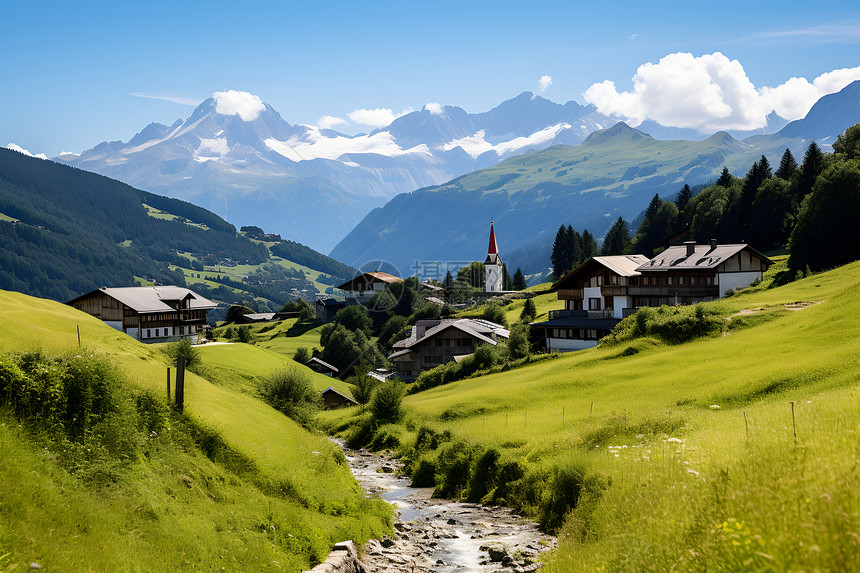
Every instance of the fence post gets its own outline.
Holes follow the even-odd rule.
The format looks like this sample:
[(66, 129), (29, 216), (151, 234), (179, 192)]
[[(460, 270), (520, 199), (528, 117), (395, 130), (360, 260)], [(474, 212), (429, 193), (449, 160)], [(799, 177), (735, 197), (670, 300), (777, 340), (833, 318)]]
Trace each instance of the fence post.
[(169, 403), (171, 399), (171, 368), (167, 366), (167, 399)]
[(185, 357), (180, 355), (177, 359), (176, 381), (175, 396), (176, 405), (178, 410), (182, 412), (184, 405), (184, 384), (185, 362)]

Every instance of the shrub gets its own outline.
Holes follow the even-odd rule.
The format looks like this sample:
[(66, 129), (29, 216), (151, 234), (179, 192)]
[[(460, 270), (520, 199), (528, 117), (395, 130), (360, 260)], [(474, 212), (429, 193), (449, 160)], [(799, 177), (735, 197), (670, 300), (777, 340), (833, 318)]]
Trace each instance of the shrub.
[(283, 369), (272, 374), (261, 383), (259, 391), (262, 398), (267, 404), (280, 411), (297, 422), (306, 426), (311, 422), (318, 407), (318, 396), (312, 385), (311, 379), (307, 372), (296, 369)]
[(171, 343), (166, 347), (165, 352), (171, 359), (174, 364), (177, 364), (179, 356), (185, 357), (185, 366), (190, 369), (193, 367), (200, 365), (201, 359), (198, 349), (192, 346), (190, 339), (184, 338), (176, 342)]
[(473, 450), (466, 442), (459, 441), (446, 444), (441, 448), (437, 460), (437, 470), (439, 474), (438, 482), (433, 493), (434, 497), (460, 498), (469, 481)]
[(382, 383), (377, 379), (365, 374), (357, 374), (346, 381), (353, 383), (353, 397), (359, 404), (364, 405), (368, 403), (371, 399), (375, 390)]
[(381, 422), (397, 422), (402, 416), (401, 406), (402, 400), (406, 393), (406, 389), (404, 383), (398, 380), (387, 380), (376, 388), (372, 395), (370, 403), (371, 410), (375, 419)]
[(249, 343), (251, 340), (250, 328), (246, 325), (242, 325), (244, 326), (240, 326), (237, 332), (237, 337), (240, 343)]
[(469, 485), (468, 500), (478, 502), (494, 489), (499, 468), (499, 462), (502, 456), (497, 450), (490, 448), (483, 453), (475, 462), (471, 470)]
[(311, 353), (307, 347), (298, 347), (294, 353), (293, 360), (301, 364), (305, 364), (305, 363), (312, 358)]
[(505, 314), (504, 308), (500, 305), (496, 303), (489, 303), (482, 313), (482, 318), (484, 319), (501, 325), (507, 328), (507, 320)]
[(409, 487), (431, 487), (435, 485), (436, 466), (432, 458), (426, 457), (422, 457), (418, 462), (412, 474), (412, 482)]
[(580, 465), (555, 467), (548, 486), (544, 492), (540, 509), (539, 522), (546, 531), (555, 532), (560, 528), (568, 511), (576, 507), (582, 490), (586, 472), (584, 467)]

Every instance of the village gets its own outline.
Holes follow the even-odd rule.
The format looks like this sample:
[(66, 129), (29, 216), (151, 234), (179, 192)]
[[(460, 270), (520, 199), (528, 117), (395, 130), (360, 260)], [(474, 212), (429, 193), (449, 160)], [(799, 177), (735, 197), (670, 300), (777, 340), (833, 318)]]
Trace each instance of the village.
[[(485, 305), (548, 294), (557, 296), (558, 308), (547, 311), (545, 320), (528, 322), (529, 336), (536, 350), (547, 353), (576, 351), (594, 347), (621, 321), (643, 307), (678, 306), (713, 301), (759, 281), (773, 261), (747, 244), (718, 244), (715, 239), (701, 246), (693, 241), (671, 244), (651, 259), (640, 254), (593, 256), (543, 290), (505, 290), (508, 274), (499, 249), (494, 225), (491, 221), (486, 258), (478, 268), (483, 270), (482, 290), (472, 290), (470, 304), (455, 305), (460, 311)], [(408, 311), (422, 306), (433, 309), (427, 317), (418, 316), (398, 332), (383, 360), (363, 374), (381, 382), (390, 378), (414, 383), (422, 372), (471, 357), (481, 345), (495, 347), (512, 336), (509, 325), (495, 322), (488, 317), (462, 316), (448, 304), (445, 283), (415, 277), (410, 280), (418, 287)], [(194, 344), (205, 343), (206, 313), (218, 305), (187, 288), (172, 286), (100, 288), (67, 303), (140, 341), (162, 343), (186, 338)], [(391, 313), (392, 302), (380, 309), (381, 295), (404, 296), (405, 279), (376, 270), (362, 273), (336, 287), (342, 297), (318, 297), (314, 304), (316, 320), (321, 324), (334, 323), (345, 309), (359, 307), (367, 314)], [(324, 360), (326, 354), (315, 352), (302, 363), (316, 373), (345, 378), (346, 371), (366, 361), (364, 356), (357, 356), (347, 364), (334, 365)], [(299, 317), (299, 312), (286, 310), (275, 313), (246, 313), (235, 318), (236, 325), (275, 322)], [(354, 398), (329, 386), (321, 395), (327, 407), (356, 404)]]

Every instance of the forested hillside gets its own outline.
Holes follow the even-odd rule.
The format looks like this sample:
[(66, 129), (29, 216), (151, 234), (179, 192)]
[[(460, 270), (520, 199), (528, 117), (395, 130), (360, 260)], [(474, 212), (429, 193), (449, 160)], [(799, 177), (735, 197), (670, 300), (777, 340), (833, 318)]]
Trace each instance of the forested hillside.
[[(0, 288), (63, 301), (98, 287), (134, 285), (136, 281), (184, 285), (186, 273), (181, 269), (203, 271), (207, 266), (226, 270), (241, 265), (250, 271), (272, 259), (267, 246), (238, 234), (234, 226), (207, 210), (186, 202), (142, 191), (106, 177), (49, 161), (31, 158), (14, 151), (0, 149), (0, 265)], [(316, 292), (311, 282), (315, 278), (287, 269), (269, 274), (266, 285), (257, 277), (246, 285), (241, 280), (220, 291), (220, 299), (229, 302), (236, 289), (248, 291), (247, 297), (267, 297), (277, 306), (303, 287)], [(319, 271), (346, 276), (350, 269), (298, 243), (284, 242), (283, 258), (300, 251), (302, 256), (298, 264)], [(289, 288), (273, 283), (280, 281), (290, 283)]]

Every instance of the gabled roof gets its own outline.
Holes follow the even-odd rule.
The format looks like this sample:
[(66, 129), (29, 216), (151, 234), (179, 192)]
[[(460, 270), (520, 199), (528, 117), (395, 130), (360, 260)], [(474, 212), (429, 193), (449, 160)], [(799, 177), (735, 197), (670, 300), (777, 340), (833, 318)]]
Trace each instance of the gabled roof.
[(366, 272), (341, 285), (340, 285), (335, 288), (346, 291), (355, 290), (354, 286), (359, 283), (366, 284), (370, 284), (376, 282), (382, 282), (387, 284), (391, 284), (404, 281), (400, 278), (380, 271), (376, 271), (372, 272)]
[(337, 373), (340, 371), (335, 367), (325, 362), (317, 357), (313, 357), (304, 363), (309, 367), (313, 364), (319, 365), (325, 369), (332, 371), (333, 373)]
[(353, 398), (341, 392), (330, 386), (321, 392), (321, 396), (325, 396), (327, 394), (334, 394), (343, 398), (345, 400), (355, 405), (359, 404)]
[(639, 272), (677, 270), (704, 269), (713, 269), (745, 249), (768, 264), (773, 264), (772, 260), (746, 244), (707, 244), (703, 245), (695, 245), (693, 255), (687, 255), (687, 245), (670, 247), (649, 261), (637, 268)]
[(417, 328), (413, 327), (410, 338), (395, 343), (392, 347), (407, 349), (406, 351), (401, 350), (390, 356), (389, 358), (406, 354), (409, 349), (434, 337), (449, 328), (453, 328), (470, 335), (487, 344), (496, 345), (497, 341), (492, 338), (492, 334), (504, 338), (509, 338), (510, 332), (500, 325), (483, 319), (441, 319), (438, 324), (426, 329), (421, 337), (417, 338)]
[(331, 298), (327, 298), (325, 299), (317, 299), (315, 302), (316, 305), (327, 307), (335, 307), (340, 305), (344, 306), (347, 304), (343, 301), (339, 301), (335, 299)]
[(624, 277), (636, 276), (640, 274), (637, 269), (650, 260), (643, 255), (639, 254), (626, 255), (602, 256), (593, 257), (583, 263), (564, 277), (551, 286), (551, 290), (557, 290), (564, 283), (570, 280), (575, 280), (575, 277), (589, 268), (595, 265), (599, 265), (604, 267), (618, 275)]
[(216, 308), (217, 304), (184, 287), (170, 286), (148, 286), (146, 287), (118, 287), (112, 288), (104, 287), (81, 296), (69, 302), (71, 304), (97, 293), (102, 293), (116, 300), (140, 314), (146, 314), (162, 312), (172, 312), (176, 310), (176, 305), (179, 301), (188, 300), (189, 308), (193, 310), (210, 310)]

